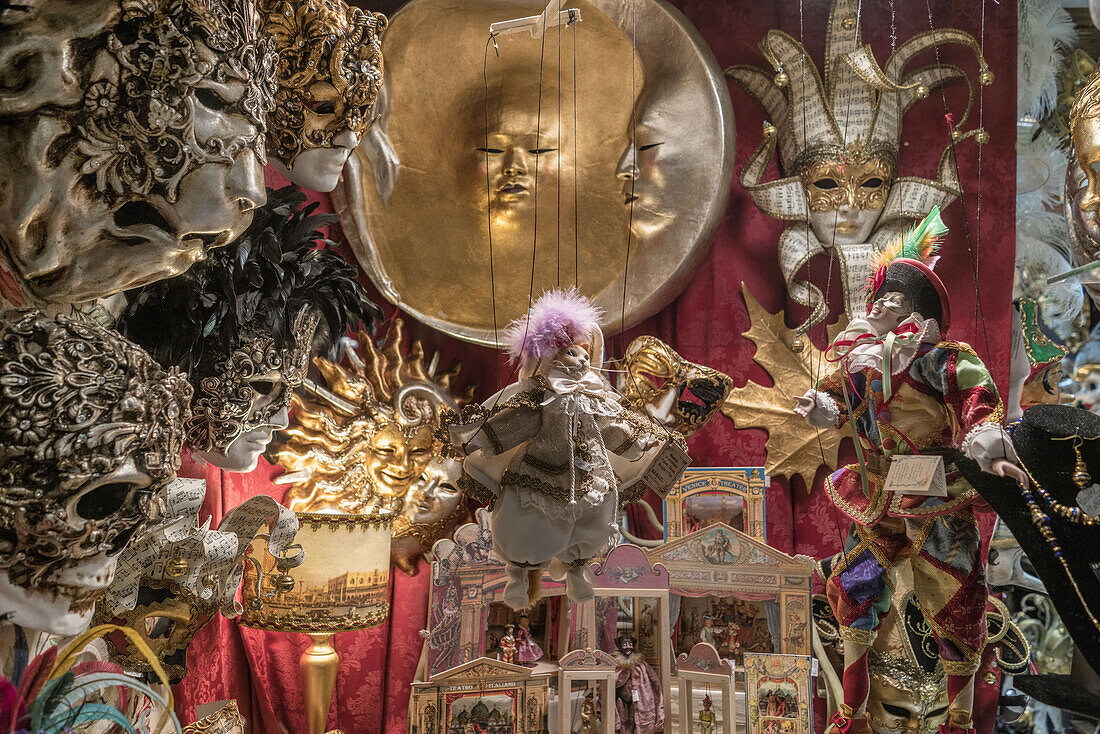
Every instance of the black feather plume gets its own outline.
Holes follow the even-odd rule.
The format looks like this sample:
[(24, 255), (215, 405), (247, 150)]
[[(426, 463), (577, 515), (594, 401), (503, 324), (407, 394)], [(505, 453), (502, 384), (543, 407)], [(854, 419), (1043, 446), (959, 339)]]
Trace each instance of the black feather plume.
[(145, 348), (163, 365), (177, 365), (197, 379), (205, 371), (202, 365), (224, 357), (244, 342), (262, 336), (271, 336), (280, 350), (294, 348), (293, 324), (304, 306), (321, 316), (313, 346), (332, 355), (341, 336), (360, 325), (372, 332), (382, 312), (356, 280), (356, 268), (331, 248), (335, 245), (322, 236), (320, 229), (339, 220), (333, 214), (314, 214), (316, 203), (303, 206), (307, 197), (290, 186), (268, 192), (268, 203), (256, 211), (252, 225), (238, 240), (209, 254), (208, 259), (193, 266), (186, 274), (127, 292), (128, 304), (117, 324), (123, 334)]

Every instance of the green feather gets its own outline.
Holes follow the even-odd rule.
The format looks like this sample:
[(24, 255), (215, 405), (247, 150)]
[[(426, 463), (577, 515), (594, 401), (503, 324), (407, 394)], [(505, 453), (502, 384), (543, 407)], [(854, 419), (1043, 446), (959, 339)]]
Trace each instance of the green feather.
[(925, 260), (938, 250), (939, 241), (949, 230), (941, 219), (939, 206), (934, 206), (924, 220), (909, 231), (905, 237), (899, 257), (920, 260)]

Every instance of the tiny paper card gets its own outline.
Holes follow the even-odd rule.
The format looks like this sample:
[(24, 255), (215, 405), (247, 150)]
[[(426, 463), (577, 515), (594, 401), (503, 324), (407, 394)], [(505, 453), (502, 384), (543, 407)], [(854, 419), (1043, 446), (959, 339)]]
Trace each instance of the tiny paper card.
[(946, 497), (947, 493), (943, 457), (938, 455), (897, 455), (892, 457), (885, 484), (885, 490), (904, 494)]

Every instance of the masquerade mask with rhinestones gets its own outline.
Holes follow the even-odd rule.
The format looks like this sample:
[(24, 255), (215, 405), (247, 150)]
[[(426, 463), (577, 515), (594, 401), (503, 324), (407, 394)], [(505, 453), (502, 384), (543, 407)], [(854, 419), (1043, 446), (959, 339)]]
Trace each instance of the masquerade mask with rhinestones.
[(387, 25), (386, 16), (350, 6), (341, 0), (266, 0), (262, 5), (264, 32), (274, 40), (278, 56), (278, 85), (268, 138), (269, 151), (290, 169), (299, 154), (306, 149), (332, 146), (335, 137), (348, 130), (362, 136), (373, 122), (371, 108), (380, 90), (383, 78), (381, 36)]
[[(187, 426), (187, 445), (193, 449), (223, 453), (241, 433), (272, 423), (272, 416), (289, 406), (293, 389), (301, 384), (316, 337), (320, 345), (332, 344), (350, 328), (364, 322), (370, 327), (381, 313), (355, 279), (356, 271), (340, 255), (322, 245), (332, 245), (318, 230), (336, 220), (332, 215), (313, 215), (316, 203), (301, 209), (306, 197), (289, 187), (269, 192), (269, 203), (258, 211), (251, 227), (242, 238), (177, 279), (154, 284), (128, 294), (131, 302), (119, 320), (119, 328), (165, 364), (177, 365), (187, 371), (196, 390), (192, 417)], [(281, 377), (282, 389), (273, 399), (260, 400), (265, 377), (274, 371)]]
[(175, 477), (192, 390), (178, 370), (165, 371), (139, 347), (95, 324), (62, 315), (52, 319), (35, 310), (8, 311), (0, 325), (0, 565), (14, 585), (71, 594), (79, 591), (63, 588), (64, 570), (94, 556), (118, 554), (148, 516), (150, 498)]

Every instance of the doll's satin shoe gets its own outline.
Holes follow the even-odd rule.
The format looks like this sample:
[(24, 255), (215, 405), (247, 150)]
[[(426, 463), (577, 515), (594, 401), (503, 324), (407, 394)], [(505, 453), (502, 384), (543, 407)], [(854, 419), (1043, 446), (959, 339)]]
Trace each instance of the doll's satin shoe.
[(550, 563), (547, 570), (548, 575), (555, 581), (564, 581), (569, 573), (569, 566), (562, 561), (556, 558), (553, 558)]
[(594, 598), (593, 584), (595, 580), (593, 575), (587, 564), (587, 558), (583, 565), (569, 565), (565, 579), (567, 597), (576, 602), (585, 602)]
[(522, 610), (528, 607), (530, 601), (528, 592), (529, 576), (527, 569), (511, 564), (506, 564), (506, 571), (508, 580), (504, 588), (503, 600), (506, 605), (515, 610)]

